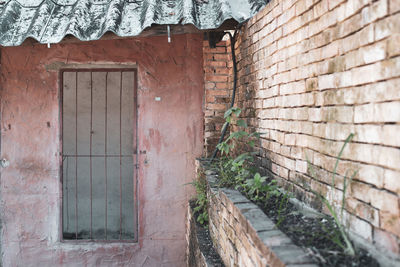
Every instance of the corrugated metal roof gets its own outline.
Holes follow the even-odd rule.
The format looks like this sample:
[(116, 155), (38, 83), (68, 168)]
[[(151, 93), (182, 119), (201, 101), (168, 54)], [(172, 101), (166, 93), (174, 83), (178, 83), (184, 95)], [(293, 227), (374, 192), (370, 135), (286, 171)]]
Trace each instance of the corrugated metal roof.
[(58, 43), (69, 34), (86, 41), (99, 39), (107, 32), (113, 32), (120, 37), (137, 36), (145, 29), (155, 24), (162, 25), (181, 25), (192, 24), (199, 29), (216, 29), (226, 20), (233, 19), (240, 23), (251, 17), (269, 1), (267, 0), (0, 0), (0, 44), (4, 46), (13, 46), (20, 45), (26, 38), (31, 37), (42, 43)]

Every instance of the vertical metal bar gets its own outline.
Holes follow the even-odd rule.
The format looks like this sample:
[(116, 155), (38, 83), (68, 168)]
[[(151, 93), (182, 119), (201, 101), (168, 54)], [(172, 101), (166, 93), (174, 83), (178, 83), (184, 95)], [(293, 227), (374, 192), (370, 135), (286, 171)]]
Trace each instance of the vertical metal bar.
[(91, 89), (90, 96), (90, 239), (92, 239), (92, 228), (93, 209), (92, 201), (93, 203), (92, 190), (92, 144), (93, 124), (93, 77), (93, 72), (90, 72), (90, 91)]
[(105, 159), (105, 183), (105, 239), (107, 239), (107, 216), (108, 218), (107, 209), (107, 104), (108, 106), (107, 100), (108, 82), (108, 72), (106, 72), (106, 76), (105, 95)]
[[(68, 183), (68, 179), (69, 161), (69, 157), (65, 157), (66, 161), (66, 171), (65, 184), (66, 192), (63, 192), (63, 194), (66, 194), (66, 209), (67, 225), (67, 229), (69, 229), (69, 196)], [(64, 184), (64, 181), (63, 182)]]
[[(60, 168), (59, 172), (60, 178), (60, 191), (62, 193), (59, 198), (60, 202), (60, 210), (59, 217), (60, 221), (59, 230), (59, 240), (64, 240), (64, 231), (65, 227), (64, 220), (64, 194), (68, 195), (67, 183), (66, 186), (66, 193), (64, 191), (64, 175), (63, 171), (64, 165), (64, 143), (63, 145), (64, 139), (64, 126), (63, 128), (64, 122), (64, 72), (60, 70), (59, 77), (59, 115), (59, 129), (60, 133), (59, 138), (59, 148), (62, 156), (60, 164)], [(67, 210), (67, 229), (69, 229), (69, 215)], [(68, 207), (68, 202), (67, 203), (67, 209)], [(68, 197), (67, 200), (68, 201)]]
[[(93, 155), (93, 130), (94, 122), (93, 118), (94, 108), (93, 78), (93, 70), (89, 70), (90, 74), (90, 151), (89, 155), (78, 155), (79, 125), (79, 113), (80, 111), (78, 98), (79, 94), (79, 71), (75, 71), (75, 87), (76, 85), (75, 100), (75, 155), (62, 155), (67, 161), (61, 161), (66, 164), (65, 185), (66, 205), (67, 227), (65, 231), (69, 230), (73, 223), (69, 216), (71, 215), (69, 201), (70, 200), (68, 191), (72, 189), (68, 182), (71, 174), (74, 170), (69, 170), (69, 157), (75, 157), (75, 235), (72, 239), (77, 239), (82, 238), (79, 234), (79, 212), (78, 208), (80, 203), (78, 199), (79, 186), (78, 182), (79, 166), (79, 157), (85, 157), (89, 156), (90, 160), (90, 239), (93, 239), (93, 174), (93, 157), (104, 157), (105, 185), (105, 239), (108, 240), (108, 157), (112, 156), (119, 157), (120, 163), (120, 189), (120, 212), (119, 239), (122, 240), (123, 236), (122, 210), (124, 193), (122, 190), (122, 177), (123, 173), (122, 158), (129, 155), (122, 155), (122, 139), (123, 135), (122, 131), (123, 121), (122, 115), (123, 109), (123, 83), (124, 71), (119, 69), (120, 75), (120, 115), (119, 119), (120, 126), (119, 155), (108, 155), (108, 77), (109, 71), (116, 71), (114, 70), (101, 70), (105, 72), (105, 113), (104, 124), (105, 130), (104, 155)], [(132, 176), (133, 182), (133, 201), (132, 206), (134, 214), (134, 240), (137, 241), (138, 237), (138, 208), (139, 204), (138, 189), (138, 185), (139, 181), (138, 176), (139, 169), (138, 168), (139, 159), (137, 157), (139, 147), (138, 146), (139, 134), (137, 129), (138, 125), (137, 85), (137, 71), (133, 69), (134, 77), (134, 83), (133, 88), (134, 92), (133, 107), (129, 107), (134, 109), (132, 121), (133, 127), (133, 135), (135, 152), (132, 156), (134, 167)], [(62, 224), (60, 233), (62, 234), (64, 230)], [(64, 91), (64, 86), (61, 81), (61, 86)], [(60, 103), (64, 104), (62, 98)]]
[[(78, 239), (78, 199), (77, 195), (78, 189), (78, 177), (77, 179), (78, 171), (78, 157), (75, 157), (75, 238)], [(75, 153), (77, 156), (78, 152), (78, 147), (77, 143), (78, 137), (77, 138), (78, 132), (78, 72), (76, 72), (76, 79), (75, 83), (76, 87), (75, 98), (76, 96), (75, 102), (76, 108), (75, 113), (75, 128), (76, 126), (75, 133)]]
[(134, 86), (133, 88), (134, 92), (133, 109), (134, 107), (133, 124), (133, 129), (134, 133), (133, 136), (134, 140), (133, 142), (136, 153), (133, 155), (134, 161), (134, 171), (132, 179), (133, 179), (133, 191), (134, 195), (132, 208), (133, 206), (134, 223), (133, 228), (134, 226), (134, 237), (135, 241), (138, 241), (138, 230), (139, 226), (138, 219), (138, 213), (139, 201), (137, 195), (138, 182), (139, 162), (138, 158), (139, 156), (139, 152), (138, 139), (139, 141), (138, 126), (139, 122), (138, 121), (138, 101), (137, 82), (138, 84), (137, 77), (137, 69), (134, 72)]
[(119, 149), (120, 171), (119, 169), (120, 187), (120, 232), (119, 239), (123, 238), (122, 237), (122, 83), (123, 73), (121, 70), (120, 75), (120, 108), (119, 113), (120, 111), (119, 117), (120, 121), (119, 122), (119, 129), (120, 137), (119, 135), (120, 140), (119, 141), (120, 145)]

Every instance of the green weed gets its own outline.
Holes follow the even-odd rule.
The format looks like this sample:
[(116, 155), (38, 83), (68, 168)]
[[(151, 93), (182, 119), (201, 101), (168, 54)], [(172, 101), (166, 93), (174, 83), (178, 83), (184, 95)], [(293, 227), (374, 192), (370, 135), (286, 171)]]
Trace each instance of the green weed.
[(244, 143), (251, 147), (255, 147), (255, 142), (260, 138), (261, 134), (256, 132), (250, 133), (246, 132), (247, 126), (244, 120), (239, 119), (241, 112), (240, 108), (233, 107), (225, 112), (224, 117), (226, 121), (225, 124), (231, 123), (235, 118), (236, 124), (241, 130), (231, 132), (231, 134), (222, 142), (216, 147), (221, 153), (222, 157), (220, 159), (218, 164), (219, 174), (219, 186), (232, 187), (243, 190), (250, 199), (256, 202), (265, 202), (272, 196), (279, 196), (283, 193), (278, 188), (276, 180), (268, 181), (267, 176), (262, 176), (253, 169), (255, 152), (247, 152), (240, 154), (236, 157), (232, 156), (238, 142)]
[[(332, 237), (332, 241), (342, 248), (346, 254), (353, 256), (355, 255), (355, 250), (352, 244), (344, 227), (340, 221), (341, 218), (343, 218), (343, 213), (345, 206), (345, 201), (346, 193), (348, 186), (357, 173), (357, 171), (354, 171), (350, 178), (347, 177), (347, 171), (344, 179), (343, 192), (342, 197), (340, 213), (342, 213), (340, 219), (332, 203), (330, 203), (328, 199), (320, 193), (308, 187), (309, 190), (315, 194), (318, 198), (326, 207), (333, 218), (338, 230), (336, 232)], [(346, 145), (351, 141), (354, 136), (355, 135), (351, 133), (346, 139), (337, 157), (333, 171), (332, 178), (332, 183), (331, 185), (334, 190), (335, 178), (337, 172), (337, 168), (342, 156), (344, 150)], [(308, 169), (312, 177), (316, 180), (316, 174), (307, 156)], [(348, 178), (350, 183), (347, 183)]]
[(195, 188), (196, 192), (196, 199), (194, 211), (197, 215), (197, 221), (202, 225), (207, 227), (209, 219), (208, 210), (207, 187), (207, 184), (204, 178), (203, 179), (201, 175), (199, 175), (197, 179), (191, 183)]
[(285, 211), (289, 201), (290, 195), (286, 193), (282, 193), (282, 194), (279, 201), (278, 214), (278, 222), (277, 220), (276, 225), (278, 228), (280, 224), (284, 221), (285, 217), (283, 215), (282, 217), (282, 212)]

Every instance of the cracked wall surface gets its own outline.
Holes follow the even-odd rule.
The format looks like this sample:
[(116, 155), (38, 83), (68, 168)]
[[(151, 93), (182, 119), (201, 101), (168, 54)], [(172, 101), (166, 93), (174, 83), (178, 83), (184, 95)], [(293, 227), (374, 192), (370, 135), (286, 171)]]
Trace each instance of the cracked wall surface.
[[(181, 35), (173, 37), (170, 45), (165, 37), (158, 37), (87, 42), (70, 42), (47, 46), (29, 42), (17, 47), (1, 48), (1, 108), (2, 112), (1, 129), (1, 155), (10, 161), (10, 166), (1, 171), (1, 209), (3, 230), (1, 236), (3, 266), (183, 266), (185, 259), (185, 213), (188, 200), (192, 193), (191, 186), (183, 186), (194, 178), (194, 159), (202, 154), (203, 141), (203, 121), (202, 108), (204, 81), (202, 67), (202, 35)], [(60, 242), (61, 202), (60, 163), (60, 99), (58, 67), (70, 64), (128, 64), (137, 64), (139, 81), (138, 94), (138, 134), (139, 150), (147, 152), (139, 155), (138, 199), (139, 203), (139, 242), (134, 244), (124, 243), (76, 243)], [(155, 97), (160, 97), (162, 101), (155, 101)]]

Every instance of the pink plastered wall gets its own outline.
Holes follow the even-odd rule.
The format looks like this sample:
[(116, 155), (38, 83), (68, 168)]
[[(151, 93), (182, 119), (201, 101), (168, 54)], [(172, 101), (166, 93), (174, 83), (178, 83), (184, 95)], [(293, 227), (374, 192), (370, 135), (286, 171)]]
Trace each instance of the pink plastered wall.
[[(1, 216), (2, 224), (1, 241), (3, 266), (183, 266), (185, 258), (185, 214), (187, 201), (193, 192), (192, 187), (183, 185), (194, 178), (194, 158), (202, 155), (203, 139), (203, 116), (202, 107), (204, 84), (202, 65), (202, 35), (176, 35), (169, 44), (166, 37), (155, 37), (84, 42), (77, 41), (47, 46), (35, 43), (1, 49), (1, 155), (10, 162), (10, 166), (1, 170)], [(139, 243), (68, 243), (60, 241), (61, 207), (62, 194), (60, 171), (60, 105), (59, 68), (65, 64), (136, 64), (138, 71), (138, 139), (139, 150), (145, 150), (146, 154), (139, 154), (138, 197)], [(155, 97), (160, 97), (162, 101), (155, 101)]]

